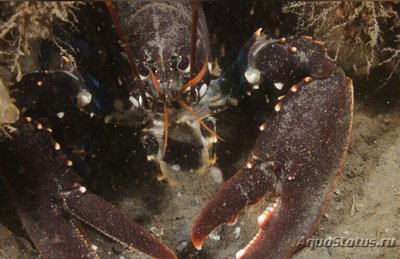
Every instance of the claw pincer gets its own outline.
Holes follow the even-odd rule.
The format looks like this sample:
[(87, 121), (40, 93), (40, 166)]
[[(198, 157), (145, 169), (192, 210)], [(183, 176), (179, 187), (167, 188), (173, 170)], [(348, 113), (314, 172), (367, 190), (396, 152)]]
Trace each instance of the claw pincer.
[(298, 243), (301, 237), (309, 238), (313, 234), (329, 204), (330, 199), (341, 172), (349, 143), (352, 117), (353, 101), (351, 80), (347, 78), (341, 68), (337, 67), (327, 55), (323, 47), (307, 38), (302, 39), (268, 40), (257, 40), (250, 48), (248, 56), (248, 68), (260, 72), (260, 82), (255, 82), (262, 87), (265, 82), (274, 83), (279, 82), (279, 91), (287, 91), (283, 97), (278, 98), (274, 112), (260, 128), (260, 132), (252, 152), (252, 159), (219, 190), (202, 210), (192, 229), (192, 242), (199, 249), (209, 233), (220, 224), (233, 221), (245, 206), (257, 203), (264, 197), (279, 197), (258, 217), (259, 231), (251, 242), (236, 254), (237, 258), (288, 258), (299, 249)]
[[(165, 246), (152, 234), (141, 227), (120, 210), (85, 188), (82, 184), (82, 180), (74, 169), (73, 162), (68, 159), (61, 144), (53, 139), (53, 130), (40, 123), (36, 122), (32, 117), (25, 117), (18, 120), (13, 126), (15, 130), (10, 132), (10, 137), (4, 140), (5, 145), (1, 145), (1, 163), (4, 174), (3, 179), (10, 193), (22, 223), (33, 243), (44, 258), (98, 258), (96, 245), (90, 244), (79, 222), (80, 221), (92, 227), (99, 232), (128, 248), (135, 248), (141, 252), (157, 258), (176, 258), (175, 254)], [(39, 117), (44, 116), (50, 118), (61, 112), (71, 113), (76, 108), (81, 108), (79, 94), (85, 91), (82, 84), (73, 74), (66, 72), (29, 73), (16, 85), (18, 90), (13, 93), (17, 98), (17, 105), (27, 113)], [(39, 81), (42, 89), (35, 92)]]

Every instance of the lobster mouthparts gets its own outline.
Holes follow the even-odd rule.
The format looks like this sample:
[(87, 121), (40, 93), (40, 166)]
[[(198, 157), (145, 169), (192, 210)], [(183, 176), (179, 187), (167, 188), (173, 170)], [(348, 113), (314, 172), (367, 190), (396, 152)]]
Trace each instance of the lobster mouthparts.
[(301, 237), (309, 238), (313, 234), (329, 204), (330, 198), (341, 173), (350, 138), (353, 104), (352, 83), (337, 66), (327, 79), (317, 79), (307, 78), (291, 88), (288, 94), (276, 105), (274, 114), (260, 127), (261, 131), (252, 152), (252, 160), (226, 183), (202, 210), (192, 229), (192, 241), (196, 248), (200, 249), (208, 234), (220, 224), (234, 222), (241, 210), (247, 205), (256, 203), (266, 195), (280, 195), (276, 203), (272, 203), (258, 218), (259, 231), (250, 243), (236, 254), (236, 258), (287, 258), (299, 249), (298, 243)]

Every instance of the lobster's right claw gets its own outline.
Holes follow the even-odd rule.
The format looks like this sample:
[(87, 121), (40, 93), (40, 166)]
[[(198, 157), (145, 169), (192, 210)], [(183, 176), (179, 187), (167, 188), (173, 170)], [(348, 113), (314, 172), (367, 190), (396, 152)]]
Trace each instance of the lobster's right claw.
[(123, 212), (106, 201), (88, 190), (81, 184), (81, 179), (72, 167), (72, 161), (67, 160), (66, 156), (61, 150), (61, 146), (53, 140), (50, 129), (45, 129), (42, 124), (34, 122), (31, 117), (22, 118), (13, 125), (18, 129), (11, 133), (11, 138), (5, 140), (9, 147), (4, 153), (10, 156), (3, 165), (7, 168), (3, 179), (9, 189), (22, 223), (33, 243), (44, 258), (99, 258), (96, 252), (97, 248), (87, 240), (82, 229), (77, 222), (81, 221), (92, 227), (99, 232), (130, 249), (135, 249), (154, 258), (173, 259), (177, 258), (173, 251), (160, 242), (155, 235), (147, 231), (136, 223)]
[(234, 222), (239, 213), (246, 205), (256, 203), (265, 196), (279, 196), (275, 203), (270, 203), (263, 214), (259, 216), (258, 221), (260, 228), (253, 240), (236, 254), (236, 258), (287, 258), (299, 249), (298, 243), (302, 237), (309, 238), (314, 232), (327, 208), (334, 189), (340, 174), (346, 152), (348, 148), (352, 117), (353, 100), (351, 79), (346, 78), (341, 68), (335, 67), (329, 77), (324, 79), (308, 79), (294, 86), (275, 108), (275, 114), (264, 124), (260, 127), (261, 131), (252, 152), (252, 160), (226, 183), (213, 197), (202, 210), (195, 223), (192, 230), (192, 240), (197, 249), (201, 247), (207, 236), (214, 228), (223, 223)]

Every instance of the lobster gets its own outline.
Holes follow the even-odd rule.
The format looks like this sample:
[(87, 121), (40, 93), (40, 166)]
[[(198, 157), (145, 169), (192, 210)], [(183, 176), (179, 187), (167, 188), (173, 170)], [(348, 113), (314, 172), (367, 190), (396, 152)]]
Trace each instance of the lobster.
[[(328, 55), (323, 43), (308, 36), (274, 39), (257, 30), (243, 47), (233, 65), (218, 78), (212, 78), (211, 52), (206, 21), (200, 4), (187, 1), (142, 1), (118, 2), (104, 1), (119, 42), (120, 62), (124, 64), (118, 89), (105, 87), (78, 66), (71, 66), (69, 58), (62, 57), (66, 64), (55, 66), (48, 62), (40, 71), (27, 74), (13, 86), (11, 94), (23, 115), (14, 125), (15, 129), (5, 141), (8, 158), (4, 164), (4, 181), (10, 192), (22, 222), (36, 248), (46, 258), (95, 258), (97, 248), (86, 239), (78, 222), (82, 222), (127, 247), (136, 249), (155, 258), (176, 258), (175, 253), (164, 245), (152, 234), (142, 228), (124, 213), (86, 188), (75, 164), (64, 151), (64, 145), (56, 140), (52, 128), (45, 126), (56, 118), (67, 120), (65, 114), (74, 114), (68, 119), (81, 123), (83, 130), (94, 126), (90, 122), (141, 128), (140, 138), (147, 160), (155, 164), (159, 173), (158, 180), (165, 180), (173, 186), (174, 180), (170, 175), (174, 161), (174, 143), (186, 143), (194, 147), (200, 158), (193, 166), (197, 172), (204, 173), (216, 165), (216, 143), (224, 140), (217, 134), (215, 114), (241, 103), (249, 102), (251, 96), (268, 94), (268, 98), (256, 98), (263, 110), (258, 134), (247, 163), (215, 193), (201, 211), (193, 226), (191, 235), (194, 246), (200, 250), (210, 232), (223, 223), (233, 224), (246, 206), (256, 204), (265, 198), (272, 201), (258, 219), (260, 230), (246, 247), (236, 253), (236, 258), (287, 258), (299, 249), (298, 239), (312, 235), (327, 208), (342, 169), (350, 138), (353, 105), (352, 82)], [(79, 42), (75, 56), (83, 55), (84, 49)], [(72, 40), (66, 37), (64, 41), (73, 46)]]

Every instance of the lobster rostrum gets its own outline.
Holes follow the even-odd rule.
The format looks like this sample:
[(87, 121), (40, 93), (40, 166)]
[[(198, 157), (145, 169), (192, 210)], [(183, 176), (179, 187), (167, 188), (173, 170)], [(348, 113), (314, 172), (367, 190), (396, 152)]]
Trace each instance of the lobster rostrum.
[[(177, 258), (173, 252), (122, 212), (86, 188), (73, 161), (69, 159), (61, 142), (56, 142), (52, 129), (40, 121), (51, 122), (53, 117), (63, 118), (67, 113), (78, 114), (74, 120), (91, 125), (89, 121), (143, 128), (141, 139), (148, 160), (156, 162), (162, 174), (159, 179), (165, 179), (173, 183), (168, 174), (170, 167), (168, 156), (174, 151), (168, 146), (171, 141), (184, 141), (187, 134), (191, 134), (195, 142), (200, 143), (201, 162), (197, 166), (198, 172), (205, 172), (216, 163), (215, 144), (219, 138), (216, 133), (216, 120), (210, 115), (226, 109), (233, 104), (247, 100), (254, 93), (268, 93), (267, 101), (263, 98), (265, 108), (272, 107), (271, 111), (266, 110), (260, 130), (248, 161), (210, 200), (201, 211), (192, 228), (192, 243), (200, 250), (210, 232), (223, 223), (233, 224), (244, 208), (266, 198), (270, 204), (258, 218), (259, 230), (246, 247), (237, 249), (236, 258), (287, 258), (297, 251), (299, 239), (313, 234), (326, 210), (342, 169), (349, 143), (353, 108), (352, 82), (327, 54), (324, 43), (307, 36), (274, 39), (257, 30), (242, 49), (233, 65), (218, 78), (211, 80), (211, 54), (205, 17), (200, 4), (187, 1), (148, 1), (113, 2), (105, 1), (129, 68), (122, 89), (104, 96), (102, 87), (77, 66), (61, 65), (53, 70), (50, 65), (38, 72), (26, 74), (21, 81), (13, 85), (11, 94), (23, 116), (14, 124), (9, 137), (5, 140), (8, 159), (2, 164), (5, 184), (9, 189), (22, 222), (34, 244), (44, 258), (97, 258), (96, 247), (86, 239), (78, 222), (82, 222), (129, 248), (134, 248), (155, 258)], [(112, 109), (104, 109), (109, 99), (118, 99), (123, 105), (114, 105)], [(149, 20), (152, 28), (143, 26), (143, 17)]]

